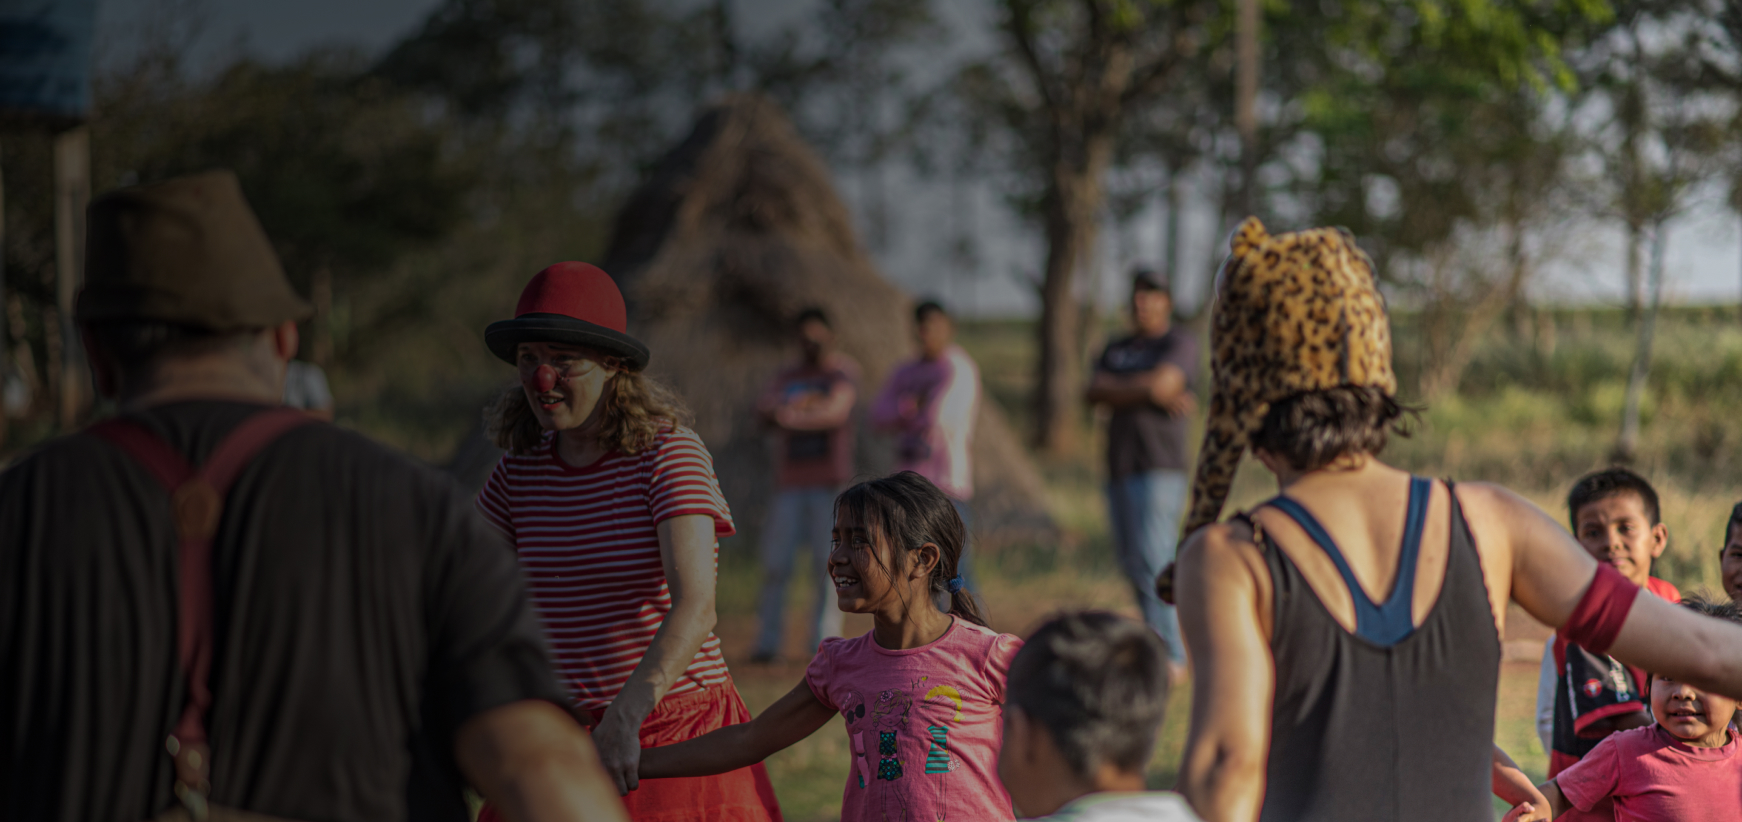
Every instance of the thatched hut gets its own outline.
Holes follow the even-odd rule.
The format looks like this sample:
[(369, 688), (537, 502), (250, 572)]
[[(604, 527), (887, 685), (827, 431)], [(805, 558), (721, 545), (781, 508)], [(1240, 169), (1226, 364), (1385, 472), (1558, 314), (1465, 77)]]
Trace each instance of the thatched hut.
[[(603, 268), (617, 278), (630, 304), (630, 329), (653, 349), (652, 372), (676, 387), (696, 412), (696, 428), (714, 454), (722, 485), (742, 528), (759, 530), (773, 473), (767, 433), (752, 407), (759, 390), (793, 354), (788, 319), (806, 305), (820, 305), (830, 313), (842, 348), (863, 366), (862, 407), (899, 361), (911, 353), (911, 299), (879, 274), (855, 236), (849, 214), (824, 167), (776, 105), (762, 97), (740, 94), (706, 111), (686, 138), (660, 160), (620, 213)], [(983, 545), (1051, 539), (1057, 534), (1046, 509), (1041, 478), (998, 406), (989, 399), (983, 403), (975, 440), (976, 532)], [(870, 475), (890, 469), (889, 441), (861, 433), (859, 470)]]

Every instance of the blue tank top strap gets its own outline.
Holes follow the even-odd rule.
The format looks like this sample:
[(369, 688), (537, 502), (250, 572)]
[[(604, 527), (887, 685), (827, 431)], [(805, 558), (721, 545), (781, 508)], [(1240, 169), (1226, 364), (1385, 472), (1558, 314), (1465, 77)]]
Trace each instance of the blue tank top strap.
[(1281, 494), (1265, 503), (1278, 509), (1297, 523), (1303, 530), (1332, 560), (1350, 592), (1356, 615), (1355, 634), (1379, 646), (1388, 647), (1400, 642), (1414, 631), (1412, 616), (1414, 580), (1427, 507), (1431, 492), (1431, 479), (1412, 476), (1398, 568), (1391, 593), (1382, 605), (1375, 604), (1360, 585), (1346, 559), (1321, 523), (1301, 504)]

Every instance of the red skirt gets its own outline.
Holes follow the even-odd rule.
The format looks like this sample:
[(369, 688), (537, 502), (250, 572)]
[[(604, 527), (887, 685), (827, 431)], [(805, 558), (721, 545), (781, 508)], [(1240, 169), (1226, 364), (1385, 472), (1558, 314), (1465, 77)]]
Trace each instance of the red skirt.
[[(640, 780), (638, 788), (622, 798), (631, 820), (642, 822), (783, 822), (780, 810), (764, 765), (760, 764), (714, 776)], [(752, 717), (731, 680), (700, 691), (663, 699), (640, 728), (640, 742), (643, 748), (675, 744), (727, 726), (747, 722)], [(500, 818), (487, 803), (478, 816), (478, 822), (500, 822)], [(592, 719), (599, 722), (602, 712), (595, 712)]]

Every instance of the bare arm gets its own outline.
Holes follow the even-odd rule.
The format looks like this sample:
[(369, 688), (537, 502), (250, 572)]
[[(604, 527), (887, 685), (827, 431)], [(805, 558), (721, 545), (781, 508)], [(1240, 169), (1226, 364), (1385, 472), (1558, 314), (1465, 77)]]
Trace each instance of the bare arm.
[[(1475, 502), (1472, 518), (1492, 515), (1503, 528), (1510, 557), (1510, 592), (1513, 599), (1538, 620), (1556, 629), (1564, 625), (1596, 575), (1596, 563), (1557, 522), (1530, 503), (1496, 486), (1459, 485), (1460, 499)], [(1649, 595), (1637, 597), (1609, 653), (1627, 664), (1662, 674), (1734, 698), (1742, 698), (1742, 626), (1704, 617)]]
[(517, 822), (543, 822), (547, 820), (584, 820), (588, 822), (627, 822), (627, 816), (585, 733), (567, 713), (551, 703), (533, 700), (513, 703), (479, 714), (462, 725), (456, 737), (455, 756), (464, 777), (508, 819)]
[(1149, 371), (1126, 375), (1117, 375), (1097, 369), (1085, 393), (1085, 398), (1089, 403), (1104, 404), (1114, 408), (1121, 408), (1148, 403), (1175, 413), (1189, 413), (1190, 409), (1177, 410), (1182, 400), (1191, 397), (1185, 371), (1170, 363), (1164, 363)]
[(1176, 591), (1182, 632), (1192, 661), (1193, 691), (1191, 722), (1179, 783), (1180, 791), (1205, 822), (1250, 822), (1258, 817), (1265, 789), (1270, 709), (1274, 690), (1274, 666), (1260, 609), (1267, 607), (1268, 585), (1255, 575), (1263, 570), (1252, 567), (1257, 548), (1230, 535), (1231, 526), (1213, 526), (1199, 531), (1180, 554)]
[(749, 722), (725, 727), (696, 738), (671, 745), (644, 749), (641, 753), (640, 776), (647, 779), (720, 774), (753, 765), (809, 736), (828, 722), (836, 713), (817, 699), (807, 683), (801, 681), (793, 690)]
[(814, 431), (835, 429), (846, 423), (851, 415), (857, 399), (857, 392), (852, 383), (844, 379), (835, 381), (827, 395), (812, 402), (801, 404), (784, 404), (775, 410), (774, 419), (782, 428), (798, 431)]
[(1505, 751), (1496, 745), (1493, 749), (1493, 759), (1491, 779), (1492, 793), (1512, 807), (1528, 802), (1539, 808), (1547, 807), (1546, 800), (1536, 787)]
[(919, 406), (917, 399), (907, 395), (897, 383), (900, 371), (896, 373), (877, 395), (869, 410), (869, 417), (873, 428), (882, 431), (902, 431), (911, 426), (918, 416)]
[(707, 515), (686, 515), (668, 518), (657, 525), (663, 567), (672, 600), (672, 608), (663, 621), (648, 650), (606, 712), (594, 734), (605, 769), (622, 794), (638, 787), (639, 730), (646, 718), (690, 664), (717, 620), (715, 605), (714, 520)]

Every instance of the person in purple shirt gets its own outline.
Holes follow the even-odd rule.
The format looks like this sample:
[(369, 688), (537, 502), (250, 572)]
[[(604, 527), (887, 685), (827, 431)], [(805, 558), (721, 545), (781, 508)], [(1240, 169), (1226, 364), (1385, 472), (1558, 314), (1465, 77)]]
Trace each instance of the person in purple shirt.
[(1133, 334), (1110, 343), (1102, 353), (1084, 397), (1091, 403), (1107, 407), (1111, 413), (1107, 430), (1108, 476), (1107, 496), (1118, 561), (1129, 579), (1145, 621), (1167, 642), (1175, 677), (1184, 672), (1185, 656), (1174, 609), (1158, 599), (1153, 580), (1174, 558), (1187, 484), (1189, 418), (1196, 406), (1190, 385), (1196, 376), (1199, 350), (1195, 337), (1171, 324), (1173, 304), (1167, 276), (1141, 267), (1134, 273), (1131, 303)]
[[(925, 477), (950, 497), (971, 535), (972, 531), (971, 503), (973, 492), (971, 445), (981, 392), (978, 367), (966, 351), (954, 343), (954, 323), (942, 305), (928, 300), (915, 307), (914, 317), (919, 356), (896, 367), (870, 408), (870, 421), (874, 429), (897, 436), (897, 470), (911, 470)], [(965, 546), (959, 568), (968, 589), (975, 588), (969, 557)]]

